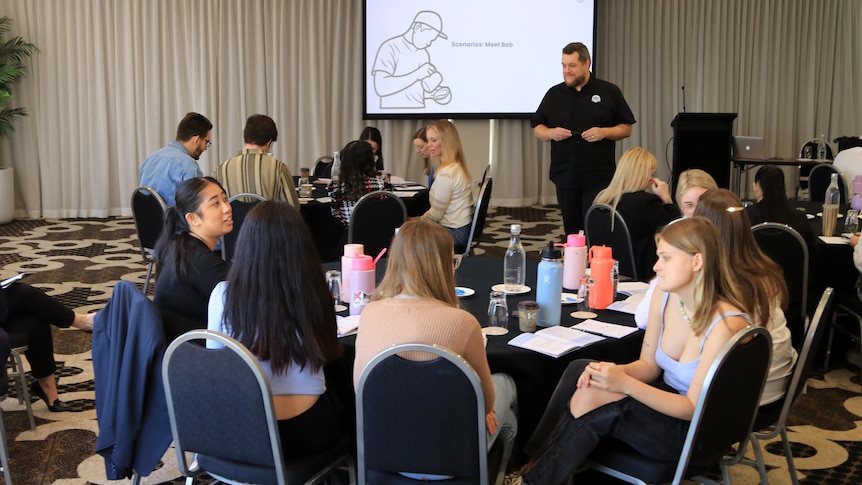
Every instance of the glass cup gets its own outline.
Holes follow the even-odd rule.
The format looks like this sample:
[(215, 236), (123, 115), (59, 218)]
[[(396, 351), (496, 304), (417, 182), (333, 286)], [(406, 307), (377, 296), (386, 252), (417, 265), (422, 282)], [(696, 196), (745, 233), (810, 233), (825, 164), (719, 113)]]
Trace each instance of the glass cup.
[(852, 237), (859, 229), (859, 211), (851, 209), (847, 211), (845, 216), (844, 233), (849, 233)]
[(537, 327), (539, 305), (534, 301), (522, 301), (517, 304), (519, 321), (519, 328), (521, 332), (535, 332)]
[(338, 270), (328, 270), (325, 274), (327, 285), (334, 301), (334, 305), (338, 311), (338, 306), (342, 306), (341, 297), (342, 273)]
[(502, 335), (508, 332), (508, 318), (509, 314), (505, 292), (499, 291), (492, 291), (489, 298), (488, 315), (488, 326), (482, 332), (490, 335)]

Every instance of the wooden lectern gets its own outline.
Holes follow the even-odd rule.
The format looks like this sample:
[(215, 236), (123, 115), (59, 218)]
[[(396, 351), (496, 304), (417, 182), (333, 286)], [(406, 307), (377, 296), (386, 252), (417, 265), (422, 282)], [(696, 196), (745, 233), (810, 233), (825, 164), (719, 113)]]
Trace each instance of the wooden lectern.
[(730, 188), (732, 129), (733, 121), (737, 118), (737, 113), (678, 113), (670, 125), (674, 128), (673, 160), (671, 194), (675, 194), (679, 174), (687, 169), (699, 168), (711, 174), (720, 188)]

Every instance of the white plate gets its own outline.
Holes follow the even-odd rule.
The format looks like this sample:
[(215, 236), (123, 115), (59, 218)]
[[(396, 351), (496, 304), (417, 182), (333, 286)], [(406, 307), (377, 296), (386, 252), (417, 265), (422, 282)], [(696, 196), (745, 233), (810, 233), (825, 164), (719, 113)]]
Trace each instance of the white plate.
[(501, 327), (484, 327), (481, 332), (485, 335), (503, 335), (508, 333), (508, 329)]
[(344, 305), (334, 305), (334, 308), (336, 313), (348, 310), (348, 307)]
[(561, 304), (563, 305), (579, 303), (583, 301), (583, 299), (577, 297), (577, 294), (571, 293), (561, 293)]
[(815, 216), (811, 214), (807, 214), (806, 212), (805, 217), (806, 215), (806, 219), (810, 220), (815, 218)]
[[(822, 212), (819, 212), (815, 214), (817, 217), (821, 217), (822, 219)], [(842, 218), (844, 215), (842, 213), (838, 213), (837, 216), (838, 218)]]
[(515, 295), (527, 293), (531, 291), (530, 287), (525, 285), (521, 286), (516, 289), (512, 291), (506, 291), (506, 285), (502, 284), (497, 284), (493, 286), (492, 285), (491, 290), (496, 291), (500, 291), (504, 292), (509, 295)]
[(456, 296), (459, 298), (463, 298), (471, 296), (475, 294), (475, 290), (471, 288), (465, 287), (457, 287), (455, 288)]

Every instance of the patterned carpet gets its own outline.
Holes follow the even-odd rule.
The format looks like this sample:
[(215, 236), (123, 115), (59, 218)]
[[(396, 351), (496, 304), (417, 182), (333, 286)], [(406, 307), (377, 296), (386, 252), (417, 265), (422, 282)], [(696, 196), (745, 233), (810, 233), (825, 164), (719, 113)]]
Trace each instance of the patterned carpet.
[[(40, 220), (18, 220), (0, 227), (0, 280), (22, 272), (32, 273), (25, 279), (81, 313), (101, 309), (111, 296), (114, 283), (124, 278), (142, 285), (146, 270), (139, 253), (133, 222), (129, 218)], [(102, 458), (94, 454), (97, 425), (95, 419), (93, 378), (88, 335), (76, 330), (55, 330), (55, 350), (62, 369), (58, 372), (61, 398), (75, 406), (72, 412), (50, 413), (42, 401), (33, 401), (38, 429), (30, 432), (24, 407), (19, 404), (13, 386), (1, 407), (6, 428), (13, 482), (17, 484), (71, 484), (106, 483)], [(837, 362), (837, 367), (810, 380), (809, 390), (793, 411), (789, 420), (790, 436), (802, 483), (862, 484), (862, 401), (856, 367)], [(504, 252), (511, 223), (523, 223), (523, 242), (529, 258), (538, 259), (538, 251), (550, 240), (560, 241), (562, 236), (560, 213), (555, 207), (534, 206), (525, 208), (492, 208), (478, 255), (500, 257)], [(764, 444), (771, 484), (790, 483), (779, 442)], [(165, 455), (162, 466), (145, 479), (143, 483), (180, 483), (174, 452), (171, 448)], [(756, 472), (748, 467), (736, 466), (731, 470), (734, 483), (747, 484), (759, 483)]]

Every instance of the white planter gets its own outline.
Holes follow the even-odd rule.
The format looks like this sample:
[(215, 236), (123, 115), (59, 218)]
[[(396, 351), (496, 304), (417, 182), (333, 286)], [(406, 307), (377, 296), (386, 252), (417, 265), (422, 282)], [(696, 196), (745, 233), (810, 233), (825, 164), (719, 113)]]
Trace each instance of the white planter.
[(0, 224), (5, 224), (12, 221), (15, 213), (14, 169), (10, 167), (8, 168), (0, 168)]

